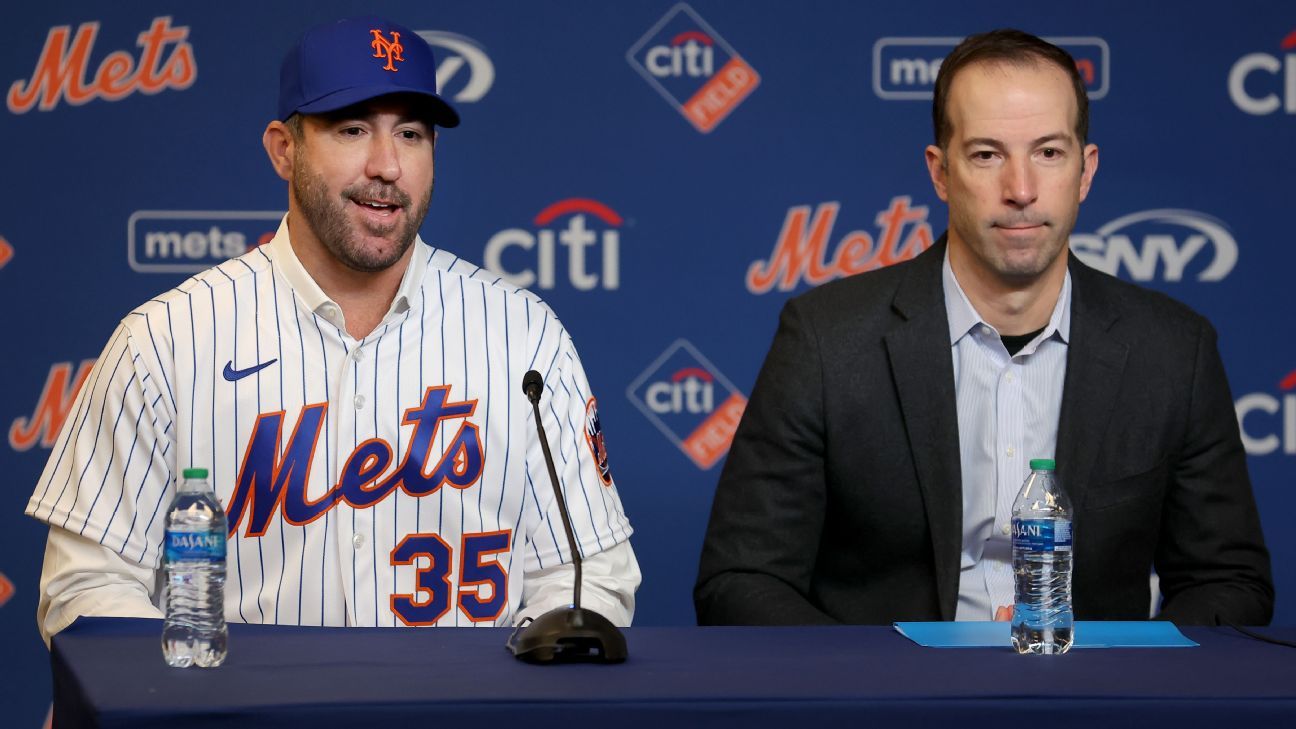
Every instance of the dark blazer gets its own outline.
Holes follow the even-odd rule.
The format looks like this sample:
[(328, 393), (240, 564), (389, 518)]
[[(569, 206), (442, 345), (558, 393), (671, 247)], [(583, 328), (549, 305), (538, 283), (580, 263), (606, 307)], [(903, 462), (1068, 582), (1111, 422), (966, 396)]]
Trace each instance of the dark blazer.
[[(961, 478), (953, 371), (941, 277), (945, 238), (912, 261), (827, 284), (788, 301), (717, 486), (694, 599), (700, 624), (887, 623), (898, 620), (953, 620), (958, 599), (962, 522)], [(1071, 335), (1057, 441), (1058, 474), (1075, 510), (1073, 596), (1076, 619), (1143, 619), (1149, 615), (1149, 569), (1156, 568), (1164, 598), (1160, 618), (1188, 624), (1265, 624), (1271, 619), (1273, 595), (1270, 569), (1227, 382), (1211, 324), (1180, 303), (1089, 268), (1072, 256)]]

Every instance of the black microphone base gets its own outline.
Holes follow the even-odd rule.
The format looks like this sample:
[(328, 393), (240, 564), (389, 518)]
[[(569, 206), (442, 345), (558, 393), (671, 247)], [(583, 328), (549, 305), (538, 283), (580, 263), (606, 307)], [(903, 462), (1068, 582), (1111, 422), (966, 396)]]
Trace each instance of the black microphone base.
[(568, 606), (554, 609), (545, 613), (524, 627), (515, 630), (507, 646), (516, 658), (525, 662), (542, 664), (582, 662), (593, 663), (619, 663), (626, 660), (628, 653), (625, 639), (621, 632), (604, 616), (587, 609)]

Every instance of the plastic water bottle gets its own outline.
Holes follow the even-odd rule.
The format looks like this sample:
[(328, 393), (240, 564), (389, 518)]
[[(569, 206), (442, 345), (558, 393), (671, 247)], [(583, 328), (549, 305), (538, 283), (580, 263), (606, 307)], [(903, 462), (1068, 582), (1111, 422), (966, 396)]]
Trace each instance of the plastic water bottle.
[(217, 667), (224, 661), (227, 650), (227, 628), (224, 617), (224, 584), (226, 569), (226, 515), (207, 480), (207, 469), (192, 468), (183, 470), (183, 480), (166, 516), (165, 539), (165, 572), (167, 587), (166, 612), (162, 636), (163, 653), (168, 665), (175, 667)]
[(1072, 581), (1072, 514), (1071, 505), (1056, 476), (1053, 459), (1034, 459), (1030, 461), (1031, 471), (1015, 500), (1012, 511), (1012, 554), (1015, 579), (1015, 597), (1011, 629), (1012, 643), (1017, 652), (1023, 654), (1060, 654), (1069, 651), (1073, 641)]

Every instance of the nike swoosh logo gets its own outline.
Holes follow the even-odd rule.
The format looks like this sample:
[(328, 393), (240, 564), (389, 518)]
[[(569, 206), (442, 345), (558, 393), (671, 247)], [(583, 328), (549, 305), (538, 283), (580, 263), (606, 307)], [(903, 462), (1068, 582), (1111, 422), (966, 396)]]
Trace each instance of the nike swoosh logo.
[(225, 365), (223, 372), (223, 377), (228, 381), (233, 382), (253, 374), (277, 362), (277, 358), (242, 370), (235, 370), (232, 365), (232, 360)]

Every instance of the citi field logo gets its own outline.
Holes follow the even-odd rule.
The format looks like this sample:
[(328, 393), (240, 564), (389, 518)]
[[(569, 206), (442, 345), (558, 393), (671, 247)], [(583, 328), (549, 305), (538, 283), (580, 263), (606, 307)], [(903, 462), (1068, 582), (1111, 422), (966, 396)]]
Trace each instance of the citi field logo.
[(1253, 115), (1269, 115), (1281, 109), (1285, 114), (1296, 114), (1296, 51), (1296, 31), (1292, 31), (1279, 44), (1281, 50), (1287, 52), (1281, 58), (1272, 54), (1261, 52), (1247, 54), (1236, 61), (1229, 72), (1228, 83), (1229, 95), (1236, 106), (1244, 112)]
[(926, 206), (912, 206), (910, 196), (896, 196), (874, 219), (880, 230), (876, 238), (868, 232), (857, 229), (842, 236), (829, 256), (829, 247), (840, 206), (837, 201), (823, 203), (814, 208), (809, 205), (790, 207), (768, 259), (753, 261), (745, 275), (748, 292), (759, 295), (775, 290), (790, 291), (803, 282), (814, 287), (833, 279), (883, 267), (914, 257), (931, 246), (933, 239)]
[(175, 211), (141, 210), (132, 214), (128, 221), (128, 260), (132, 270), (143, 273), (195, 273), (241, 255), (251, 248), (267, 242), (273, 237), (284, 214), (276, 211)]
[(34, 410), (30, 416), (16, 418), (11, 422), (8, 434), (8, 441), (11, 448), (19, 452), (27, 451), (38, 445), (42, 448), (48, 449), (52, 447), (71, 409), (77, 395), (92, 370), (96, 359), (85, 359), (76, 366), (71, 362), (57, 362), (52, 365)]
[[(943, 59), (964, 39), (955, 37), (886, 37), (875, 41), (873, 48), (873, 90), (879, 98), (890, 100), (932, 100), (935, 81)], [(1105, 40), (1098, 37), (1054, 37), (1045, 39), (1071, 53), (1091, 101), (1107, 96), (1110, 78), (1110, 50)]]
[(0, 607), (3, 607), (12, 598), (16, 591), (12, 582), (2, 573), (0, 573)]
[(746, 398), (688, 340), (680, 339), (671, 344), (627, 389), (627, 397), (661, 432), (701, 469), (709, 469), (727, 453), (747, 402)]
[(0, 269), (4, 268), (14, 256), (14, 249), (3, 236), (0, 236)]
[(1134, 281), (1146, 282), (1158, 279), (1167, 282), (1180, 282), (1187, 274), (1202, 282), (1221, 281), (1233, 270), (1238, 258), (1238, 245), (1223, 222), (1205, 214), (1189, 210), (1157, 209), (1129, 214), (1107, 223), (1092, 234), (1071, 234), (1070, 249), (1086, 264), (1113, 275), (1125, 274)]
[(437, 49), (438, 64), (436, 74), (437, 87), (444, 96), (460, 103), (470, 103), (479, 101), (491, 90), (495, 77), (495, 69), (492, 61), (478, 42), (466, 36), (443, 31), (421, 30), (416, 33), (430, 45)]
[(101, 23), (95, 21), (80, 24), (74, 36), (70, 25), (56, 26), (50, 29), (39, 58), (29, 79), (13, 81), (6, 98), (7, 106), (12, 113), (21, 114), (36, 108), (42, 111), (51, 111), (62, 101), (75, 107), (96, 99), (119, 101), (134, 93), (155, 94), (167, 89), (180, 90), (189, 88), (196, 81), (197, 71), (193, 47), (187, 41), (189, 27), (171, 27), (171, 16), (154, 18), (149, 29), (139, 34), (136, 43), (139, 48), (138, 55), (122, 50), (113, 51), (103, 58), (90, 79), (91, 56)]
[(541, 210), (532, 221), (536, 229), (511, 228), (498, 232), (487, 242), (483, 258), (486, 267), (513, 285), (547, 290), (555, 288), (560, 257), (565, 259), (564, 280), (577, 290), (586, 291), (596, 289), (615, 290), (619, 288), (620, 229), (626, 221), (615, 210), (596, 200), (585, 198), (568, 198), (554, 203)]
[(683, 3), (673, 7), (641, 38), (627, 52), (627, 60), (653, 88), (700, 132), (709, 133), (722, 121), (759, 85), (760, 76), (719, 34), (688, 5)]
[(1288, 455), (1296, 455), (1296, 369), (1280, 380), (1278, 384), (1279, 396), (1264, 391), (1247, 394), (1235, 400), (1235, 410), (1241, 432), (1241, 439), (1248, 455), (1262, 456), (1278, 452)]

